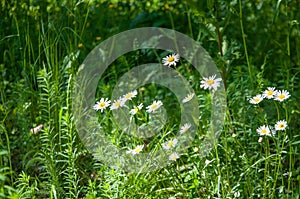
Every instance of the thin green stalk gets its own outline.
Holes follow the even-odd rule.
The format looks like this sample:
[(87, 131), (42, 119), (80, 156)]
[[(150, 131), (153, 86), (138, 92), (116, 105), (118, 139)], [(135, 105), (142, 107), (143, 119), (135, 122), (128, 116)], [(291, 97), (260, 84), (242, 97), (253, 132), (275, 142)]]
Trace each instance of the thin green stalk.
[(194, 39), (192, 25), (191, 21), (190, 10), (188, 10), (187, 13), (188, 21), (188, 25), (190, 32), (192, 38)]
[[(277, 143), (276, 146), (277, 144), (277, 152), (278, 162), (277, 167), (275, 167), (274, 175), (275, 173), (275, 179), (273, 185), (271, 198), (274, 198), (274, 196), (276, 189), (277, 179), (278, 181), (278, 176), (279, 172), (282, 167), (281, 161), (282, 161), (281, 157), (281, 153), (283, 149), (284, 145), (284, 140), (285, 136), (283, 136), (282, 141), (283, 139), (282, 143), (282, 146), (280, 147), (279, 143), (280, 137), (278, 137), (278, 142), (276, 142), (274, 138), (273, 137), (274, 143)], [(277, 119), (279, 122), (280, 118), (280, 113), (279, 108), (277, 102), (273, 101), (276, 108), (277, 114)]]
[(227, 133), (227, 128), (226, 130), (224, 126), (225, 138), (225, 148), (226, 152), (225, 150), (226, 162), (226, 171), (227, 177), (226, 175), (227, 181), (227, 182), (229, 185), (230, 188), (230, 184), (229, 171), (229, 163), (230, 157), (228, 155), (228, 150), (229, 152), (228, 148)]
[[(220, 161), (218, 156), (218, 152), (217, 145), (218, 144), (214, 143), (215, 148), (215, 152), (217, 163), (218, 176), (220, 179), (222, 179), (222, 173), (220, 167)], [(222, 186), (222, 180), (221, 180), (220, 181), (222, 194), (222, 198), (226, 198), (225, 195), (224, 190), (224, 186)], [(219, 187), (219, 184), (218, 185)]]
[(264, 178), (264, 186), (263, 197), (264, 199), (267, 198), (267, 191), (268, 193), (267, 186), (268, 185), (267, 181), (269, 173), (269, 161), (268, 157), (270, 156), (270, 152), (269, 141), (267, 137), (265, 140), (266, 147), (265, 148), (266, 151), (265, 152), (266, 159), (265, 157), (265, 163)]
[(87, 10), (84, 21), (80, 35), (80, 40), (82, 40), (82, 37), (86, 26), (89, 14), (90, 10), (89, 8), (90, 4), (89, 6), (90, 3), (88, 3), (87, 6)]
[[(286, 133), (285, 132), (283, 137), (282, 138), (279, 134), (278, 137), (278, 141), (276, 141), (274, 137), (272, 137), (274, 142), (275, 144), (276, 142), (276, 146), (277, 154), (276, 154), (278, 159), (276, 160), (278, 160), (277, 167), (276, 165), (274, 173), (275, 175), (275, 179), (273, 185), (271, 198), (274, 198), (274, 195), (276, 190), (276, 186), (279, 174), (282, 168), (282, 163), (281, 165), (282, 158), (281, 160), (282, 154), (281, 156), (284, 145)], [(282, 139), (282, 143), (280, 148), (280, 146), (280, 139)]]
[[(289, 140), (288, 144), (289, 142), (289, 166), (288, 181), (288, 189), (287, 193), (290, 193), (291, 177), (290, 171), (291, 173), (292, 171), (293, 159), (292, 155), (293, 153), (293, 149), (291, 145), (291, 143)], [(288, 108), (287, 110), (286, 104), (283, 104), (283, 107), (285, 111), (285, 120), (288, 121), (289, 121), (288, 112)], [(284, 144), (284, 140), (287, 135), (286, 129), (285, 131), (283, 140), (282, 145)], [(289, 137), (288, 139), (290, 139)]]
[(243, 23), (242, 6), (242, 2), (243, 1), (239, 0), (239, 8), (240, 12), (239, 13), (240, 25), (242, 33), (243, 42), (245, 54), (248, 68), (249, 75), (250, 77), (250, 82), (253, 89), (253, 81), (252, 76), (251, 67), (249, 59), (247, 50), (246, 37), (244, 30)]
[(278, 105), (276, 101), (273, 101), (277, 111), (277, 119), (279, 122), (280, 118), (280, 113)]
[(9, 165), (10, 170), (11, 174), (10, 172), (10, 178), (11, 182), (9, 183), (13, 184), (14, 180), (13, 179), (13, 174), (12, 176), (13, 172), (11, 157), (10, 144), (9, 136), (5, 128), (3, 128), (5, 134), (6, 140), (7, 149), (8, 155), (7, 153)]
[[(219, 50), (221, 58), (223, 58), (223, 52), (222, 41), (222, 37), (218, 21), (217, 21), (215, 25), (218, 38), (218, 42)], [(227, 90), (227, 83), (226, 70), (224, 64), (224, 62), (221, 63), (222, 77), (223, 78), (225, 93)], [(229, 158), (227, 152), (228, 146), (227, 139), (225, 139), (225, 143), (226, 153), (225, 152), (226, 158), (226, 166), (227, 180), (228, 184), (230, 182), (229, 178), (228, 163)], [(231, 123), (232, 128), (233, 130), (233, 134), (235, 134), (235, 128), (233, 124), (234, 119), (233, 116), (232, 111), (229, 107), (229, 120)], [(218, 20), (218, 5), (216, 0), (215, 3), (215, 19)], [(225, 138), (227, 138), (227, 132), (225, 129)], [(228, 98), (226, 98), (227, 103), (228, 102)]]
[[(219, 50), (221, 58), (223, 58), (222, 36), (218, 22), (216, 22), (215, 26), (218, 38), (218, 42)], [(224, 64), (224, 62), (223, 61), (221, 65), (222, 75), (222, 80), (223, 78), (225, 93), (227, 90), (227, 77), (226, 70)], [(236, 132), (234, 124), (234, 120), (233, 115), (231, 108), (228, 108), (229, 112), (229, 118), (230, 120), (233, 133), (234, 135)], [(216, 0), (214, 7), (215, 5), (215, 17), (218, 21), (218, 5)], [(228, 104), (228, 99), (226, 96), (226, 100)], [(226, 141), (227, 143), (227, 140)]]
[[(290, 172), (292, 171), (293, 159), (292, 155), (293, 153), (293, 149), (291, 145), (291, 143), (289, 140), (289, 167), (288, 184), (287, 193), (288, 193), (292, 192), (290, 191), (291, 185), (291, 176), (292, 176)], [(300, 187), (300, 182), (299, 185)]]
[[(215, 22), (216, 31), (218, 39), (217, 38), (219, 48), (220, 56), (223, 57), (223, 49), (222, 45), (223, 41), (222, 42), (222, 37), (218, 21), (218, 5), (216, 0), (215, 5), (215, 14), (216, 24)], [(226, 73), (225, 66), (224, 68), (224, 64), (223, 61), (221, 66), (222, 72), (222, 77), (224, 82), (224, 86), (225, 90), (227, 90)]]
[[(171, 12), (169, 12), (169, 15), (171, 23), (172, 29), (175, 30), (175, 26), (173, 17)], [(176, 42), (176, 34), (174, 34), (174, 38), (173, 38), (175, 42), (176, 51), (179, 52), (179, 48), (177, 43), (179, 42)]]

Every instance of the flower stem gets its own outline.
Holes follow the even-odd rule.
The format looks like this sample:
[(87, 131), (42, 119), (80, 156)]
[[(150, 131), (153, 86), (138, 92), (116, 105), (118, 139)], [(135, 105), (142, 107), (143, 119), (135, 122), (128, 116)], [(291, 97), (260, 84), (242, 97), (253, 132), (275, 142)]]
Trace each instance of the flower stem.
[(247, 50), (246, 37), (244, 30), (243, 24), (242, 13), (242, 2), (243, 1), (239, 0), (239, 11), (240, 9), (239, 15), (240, 23), (242, 34), (244, 49), (247, 63), (249, 75), (250, 77), (250, 82), (253, 89), (253, 84), (252, 75), (250, 63)]

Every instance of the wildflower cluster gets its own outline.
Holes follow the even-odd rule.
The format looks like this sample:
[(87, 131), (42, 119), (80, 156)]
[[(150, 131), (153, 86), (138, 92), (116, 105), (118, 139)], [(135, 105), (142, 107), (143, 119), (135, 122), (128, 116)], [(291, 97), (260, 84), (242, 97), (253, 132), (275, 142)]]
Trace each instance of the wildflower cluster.
[(269, 99), (273, 99), (277, 101), (281, 102), (289, 98), (290, 96), (289, 92), (285, 90), (275, 90), (275, 87), (269, 87), (261, 94), (259, 94), (251, 98), (250, 98), (249, 102), (252, 104), (257, 104), (261, 102), (264, 98)]
[(100, 110), (102, 113), (103, 111), (103, 110), (110, 106), (110, 110), (114, 110), (124, 106), (126, 102), (127, 101), (132, 100), (137, 95), (137, 91), (135, 90), (126, 94), (121, 97), (120, 97), (111, 104), (111, 101), (106, 98), (101, 98), (99, 102), (96, 103), (93, 107), (93, 109), (97, 111)]
[[(101, 98), (93, 107), (93, 109), (97, 111), (100, 110), (101, 112), (102, 113), (105, 109), (109, 107), (111, 111), (112, 110), (115, 110), (121, 108), (119, 107), (124, 107), (125, 103), (128, 101), (130, 101), (137, 96), (137, 90), (133, 90), (124, 95), (120, 97), (111, 104), (111, 101), (106, 98)], [(159, 100), (156, 100), (150, 105), (146, 107), (146, 112), (151, 113), (155, 112), (158, 109), (163, 105), (163, 102)], [(139, 145), (132, 149), (127, 151), (126, 153), (129, 154), (135, 155), (141, 153), (144, 147), (144, 145)], [(141, 103), (137, 106), (133, 106), (133, 107), (129, 112), (132, 116), (136, 114), (138, 112), (144, 107), (143, 103)]]
[[(290, 96), (289, 92), (285, 90), (276, 90), (275, 87), (269, 87), (261, 94), (259, 94), (251, 98), (249, 101), (252, 104), (256, 104), (260, 103), (263, 99), (273, 99), (277, 101), (281, 102), (289, 98)], [(287, 127), (288, 126), (286, 121), (284, 120), (278, 120), (274, 126), (267, 125), (263, 125), (257, 128), (256, 131), (260, 136), (275, 136), (277, 130), (278, 131), (282, 131), (286, 129)], [(260, 137), (258, 141), (259, 142), (263, 141), (262, 140), (262, 137)]]
[[(138, 93), (136, 89), (125, 94), (112, 102), (107, 98), (101, 98), (93, 107), (94, 110), (103, 112), (104, 110), (108, 108), (111, 110), (116, 110), (122, 107), (127, 107), (125, 105), (127, 101), (130, 101), (137, 96)], [(200, 88), (208, 90), (216, 91), (221, 84), (221, 78), (216, 78), (217, 75), (211, 75), (211, 76), (203, 78), (200, 83)], [(162, 148), (168, 152), (170, 152), (169, 159), (171, 161), (175, 161), (181, 156), (177, 152), (173, 152), (176, 147), (179, 141), (175, 138), (166, 141), (162, 144)], [(167, 67), (176, 66), (180, 59), (179, 54), (174, 53), (167, 56), (162, 59), (162, 64)], [(163, 107), (163, 102), (159, 100), (154, 100), (151, 105), (146, 106), (146, 112), (149, 114), (153, 113), (158, 110), (162, 105)], [(131, 149), (126, 152), (127, 154), (136, 155), (140, 153), (144, 150), (144, 145), (137, 145), (135, 148)], [(144, 104), (140, 103), (139, 105), (133, 107), (129, 112), (133, 117), (135, 115), (144, 108)], [(184, 123), (180, 128), (179, 133), (182, 134), (188, 132), (192, 125), (189, 123)], [(181, 100), (182, 104), (188, 103), (190, 101), (195, 97), (195, 93), (188, 93), (186, 97)]]
[[(100, 110), (102, 112), (108, 107), (110, 107), (110, 110), (114, 110), (124, 106), (126, 102), (132, 100), (137, 95), (137, 91), (135, 90), (133, 91), (131, 91), (121, 97), (120, 97), (111, 104), (111, 101), (106, 98), (101, 98), (93, 107), (93, 109), (97, 111)], [(137, 106), (140, 107), (137, 109), (141, 109), (142, 105)]]
[[(210, 90), (215, 91), (220, 87), (222, 79), (220, 78), (216, 78), (216, 74), (208, 77), (203, 77), (203, 81), (202, 79), (200, 83), (200, 88), (202, 88), (206, 90)], [(180, 57), (178, 54), (172, 54), (163, 58), (162, 63), (166, 66), (170, 67), (171, 65), (176, 66), (176, 62), (178, 62)], [(164, 149), (168, 150), (172, 148), (174, 148), (178, 141), (179, 140), (175, 139), (167, 141), (162, 145)], [(185, 133), (190, 129), (191, 125), (190, 123), (185, 123), (181, 128), (179, 132), (181, 134)], [(195, 95), (195, 93), (190, 93), (182, 100), (182, 104), (187, 103), (193, 99)], [(169, 156), (169, 160), (174, 161), (180, 157), (177, 153), (173, 153)]]
[[(215, 74), (208, 77), (203, 77), (203, 80), (199, 83), (201, 83), (200, 88), (208, 89), (209, 90), (216, 91), (220, 86), (222, 79), (220, 78), (216, 78), (216, 74)], [(179, 60), (180, 56), (177, 54), (171, 54), (173, 55), (169, 55), (164, 58), (163, 59), (162, 61), (163, 65), (170, 67), (171, 65), (176, 66), (176, 65)], [(183, 104), (184, 103), (191, 100), (194, 96), (194, 93), (190, 94), (183, 100)]]
[[(263, 125), (258, 128), (257, 128), (256, 132), (261, 136), (274, 136), (276, 135), (276, 131), (284, 131), (287, 127), (288, 126), (286, 121), (284, 120), (279, 120), (281, 121), (277, 121), (275, 125), (273, 126), (275, 127), (268, 125)], [(262, 137), (260, 137), (258, 141), (258, 142), (262, 142)]]

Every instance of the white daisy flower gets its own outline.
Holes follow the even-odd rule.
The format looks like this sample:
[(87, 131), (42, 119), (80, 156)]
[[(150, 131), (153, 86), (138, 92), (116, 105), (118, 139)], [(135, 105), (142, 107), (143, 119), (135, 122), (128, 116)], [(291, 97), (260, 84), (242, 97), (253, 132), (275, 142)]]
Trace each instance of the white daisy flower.
[(149, 113), (153, 112), (163, 105), (163, 103), (159, 100), (157, 101), (155, 101), (150, 105), (146, 107), (147, 110), (145, 111)]
[(275, 125), (275, 130), (285, 130), (287, 126), (287, 122), (285, 120), (282, 120), (278, 121)]
[(102, 113), (103, 111), (103, 110), (109, 106), (111, 102), (111, 101), (107, 99), (109, 98), (103, 99), (105, 98), (101, 98), (99, 102), (96, 103), (93, 107), (93, 109), (97, 111), (100, 110), (101, 110)]
[(268, 87), (267, 90), (264, 91), (262, 95), (264, 99), (265, 98), (270, 99), (274, 98), (275, 95), (277, 91), (276, 92), (275, 87)]
[(281, 91), (277, 91), (274, 98), (276, 98), (274, 99), (281, 102), (289, 98), (290, 96), (289, 92), (285, 90), (279, 90)]
[(182, 134), (188, 131), (191, 126), (191, 124), (190, 123), (186, 123), (181, 127), (180, 132)]
[(188, 94), (187, 97), (185, 97), (182, 101), (182, 103), (186, 103), (190, 101), (195, 95), (194, 93), (190, 93), (192, 94)]
[(163, 58), (162, 62), (164, 65), (169, 67), (173, 65), (176, 66), (176, 62), (178, 62), (180, 57), (179, 54), (174, 54), (174, 53), (171, 55), (167, 56), (164, 58)]
[(129, 92), (123, 96), (125, 102), (132, 99), (132, 98), (136, 97), (137, 93), (137, 90), (134, 90)]
[(172, 153), (169, 157), (169, 160), (174, 161), (176, 161), (179, 157), (180, 156), (176, 153)]
[(134, 107), (134, 108), (130, 110), (130, 114), (134, 115), (140, 110), (143, 108), (143, 103), (139, 104), (141, 105), (135, 106)]
[(212, 75), (212, 76), (207, 77), (209, 78), (204, 77), (202, 81), (201, 79), (201, 83), (200, 87), (202, 88), (211, 90), (216, 91), (217, 89), (220, 85), (220, 82), (223, 80), (220, 78), (216, 78), (216, 75)]
[(265, 125), (261, 126), (256, 130), (259, 135), (264, 136), (264, 135), (268, 136), (272, 136), (272, 135), (271, 131), (269, 127)]
[(111, 110), (118, 109), (120, 107), (124, 106), (125, 102), (124, 98), (119, 98), (118, 100), (114, 100), (114, 101), (110, 107)]
[(263, 139), (262, 137), (259, 137), (258, 142), (261, 143)]
[(138, 154), (143, 150), (144, 146), (145, 145), (140, 145), (136, 146), (136, 148), (125, 152), (128, 154), (130, 154), (134, 155)]
[(263, 99), (263, 96), (260, 94), (259, 94), (255, 96), (250, 99), (249, 102), (252, 104), (256, 104), (260, 103)]
[(163, 143), (163, 145), (162, 145), (164, 149), (169, 150), (170, 148), (174, 148), (175, 146), (178, 142), (178, 141), (175, 137), (175, 139), (167, 141), (168, 142)]

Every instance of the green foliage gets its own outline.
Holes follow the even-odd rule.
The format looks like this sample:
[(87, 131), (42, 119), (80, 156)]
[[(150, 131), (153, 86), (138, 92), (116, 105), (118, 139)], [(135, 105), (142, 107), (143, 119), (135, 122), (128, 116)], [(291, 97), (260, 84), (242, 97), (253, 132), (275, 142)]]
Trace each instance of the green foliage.
[[(205, 1), (187, 0), (178, 1), (172, 0), (163, 1), (153, 0), (85, 0), (79, 1), (55, 0), (1, 0), (0, 39), (0, 110), (0, 198), (158, 198), (235, 198), (240, 192), (240, 198), (298, 198), (300, 191), (299, 127), (300, 109), (300, 89), (299, 80), (300, 72), (299, 17), (300, 4), (295, 0), (233, 0), (209, 0)], [(176, 69), (189, 81), (195, 90), (200, 105), (201, 115), (200, 127), (192, 147), (173, 164), (165, 168), (149, 173), (131, 174), (116, 170), (95, 160), (82, 144), (77, 134), (72, 113), (72, 101), (71, 96), (74, 82), (79, 66), (91, 50), (98, 44), (107, 38), (122, 31), (134, 28), (149, 26), (171, 28), (188, 35), (199, 42), (207, 50), (221, 71), (226, 88), (228, 108), (225, 127), (213, 151), (205, 158), (199, 158), (199, 148), (209, 124), (209, 96), (206, 92), (199, 90), (201, 77), (195, 73), (183, 59)], [(111, 65), (98, 85), (98, 91), (95, 98), (109, 97), (115, 84), (122, 75), (136, 65), (151, 62), (160, 62), (167, 52), (149, 50), (131, 52), (119, 58)], [(99, 121), (107, 125), (106, 133), (114, 144), (131, 148), (144, 141), (121, 134), (108, 113), (102, 117), (99, 113)], [(283, 90), (288, 90), (292, 96), (283, 103), (266, 100), (255, 106), (249, 103), (249, 98), (264, 91), (268, 86)], [(262, 125), (273, 125), (282, 118), (288, 122), (288, 130), (277, 133), (275, 137), (264, 137), (262, 143), (258, 142), (259, 136), (255, 130)], [(141, 92), (149, 102), (157, 97), (178, 106), (173, 95), (165, 95), (166, 88), (148, 84)], [(178, 114), (174, 116), (164, 128), (164, 132), (178, 130)], [(162, 138), (158, 136), (152, 141), (162, 143)]]

